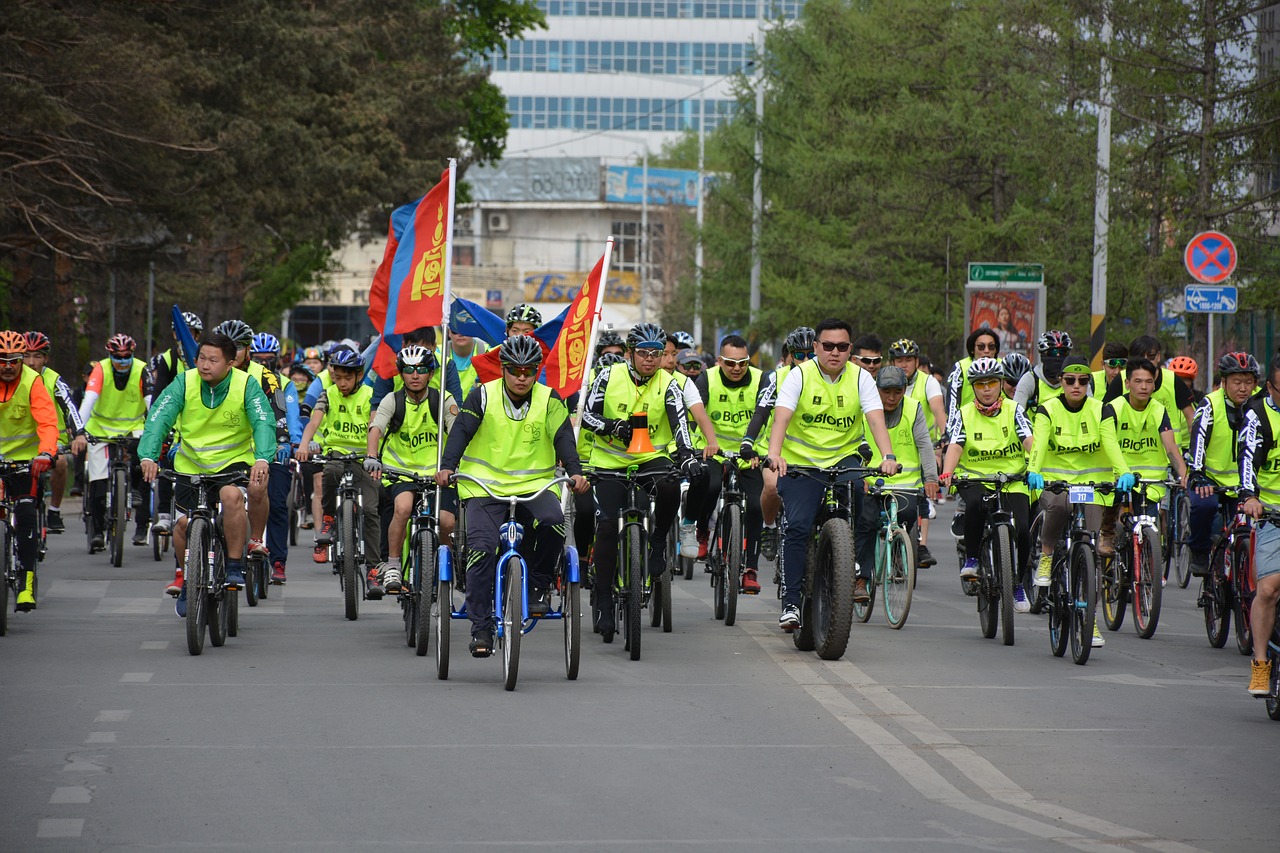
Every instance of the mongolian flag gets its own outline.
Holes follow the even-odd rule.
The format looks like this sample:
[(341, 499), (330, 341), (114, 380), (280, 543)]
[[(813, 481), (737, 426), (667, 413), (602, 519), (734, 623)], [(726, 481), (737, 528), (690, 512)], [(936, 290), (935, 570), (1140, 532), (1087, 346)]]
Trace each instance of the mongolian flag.
[(599, 314), (600, 296), (604, 289), (604, 269), (608, 255), (602, 255), (569, 307), (566, 318), (547, 361), (545, 383), (557, 391), (562, 399), (567, 399), (580, 389), (589, 362), (590, 344), (593, 326)]
[(385, 379), (396, 375), (395, 356), (399, 349), (402, 333), (422, 327), (440, 325), (443, 321), (450, 274), (449, 240), (452, 235), (454, 197), (451, 165), (443, 174), (440, 182), (418, 201), (397, 209), (392, 215), (386, 251), (377, 271), (370, 291), (368, 315), (382, 336), (372, 368)]

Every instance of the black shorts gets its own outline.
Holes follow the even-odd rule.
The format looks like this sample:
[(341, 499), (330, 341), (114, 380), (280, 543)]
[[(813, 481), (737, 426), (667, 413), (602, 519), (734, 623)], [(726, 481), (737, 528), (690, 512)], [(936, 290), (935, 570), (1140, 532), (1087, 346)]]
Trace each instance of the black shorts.
[[(195, 486), (188, 479), (180, 478), (175, 482), (174, 497), (175, 510), (179, 514), (188, 514), (197, 505), (199, 497)], [(251, 466), (244, 463), (235, 463), (218, 474), (230, 474), (238, 472), (248, 473)], [(218, 498), (217, 491), (211, 491), (207, 496), (211, 503), (216, 509)], [(247, 496), (247, 489), (243, 484), (240, 488), (242, 493)]]
[[(441, 490), (440, 512), (450, 512), (456, 516), (458, 509), (458, 500), (455, 487)], [(402, 493), (414, 491), (416, 485), (403, 481), (397, 481), (386, 487), (390, 500), (393, 505), (397, 496)]]

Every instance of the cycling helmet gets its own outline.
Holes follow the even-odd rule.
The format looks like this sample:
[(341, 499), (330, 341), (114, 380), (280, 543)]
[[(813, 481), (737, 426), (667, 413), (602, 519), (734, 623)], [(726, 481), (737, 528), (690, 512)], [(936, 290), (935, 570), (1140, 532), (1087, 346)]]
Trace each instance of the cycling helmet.
[(802, 326), (795, 329), (789, 333), (784, 342), (784, 347), (788, 352), (813, 350), (815, 344), (816, 336), (814, 329)]
[(970, 383), (991, 379), (1003, 379), (1005, 374), (1001, 362), (997, 359), (984, 357), (974, 360), (968, 368), (967, 376)]
[(674, 331), (667, 337), (676, 344), (677, 350), (690, 349), (696, 349), (692, 334), (685, 331)]
[(902, 338), (892, 343), (889, 347), (888, 355), (891, 359), (905, 357), (914, 357), (918, 358), (920, 354), (920, 347), (915, 341), (907, 338)]
[(1235, 374), (1251, 374), (1256, 377), (1261, 375), (1261, 368), (1253, 356), (1245, 352), (1232, 352), (1222, 355), (1217, 364), (1217, 372), (1224, 377)]
[(625, 348), (625, 341), (617, 331), (610, 329), (602, 332), (598, 338), (595, 350), (596, 357), (600, 357), (603, 350), (609, 347), (616, 347)]
[(419, 345), (408, 345), (403, 347), (397, 357), (397, 370), (401, 371), (410, 366), (425, 366), (432, 371), (438, 370), (438, 361), (434, 353)]
[(269, 333), (258, 333), (253, 336), (250, 347), (251, 354), (272, 354), (279, 355), (281, 348), (281, 344), (277, 337)]
[(655, 323), (638, 323), (632, 327), (627, 336), (626, 342), (628, 350), (643, 346), (651, 348), (664, 348), (667, 336), (663, 329)]
[(617, 353), (605, 353), (596, 360), (595, 365), (601, 369), (607, 369), (616, 364), (621, 364), (626, 362), (623, 356)]
[(362, 363), (359, 355), (354, 349), (342, 345), (338, 345), (330, 352), (328, 360), (330, 366), (340, 368), (357, 370), (362, 368)]
[(132, 357), (136, 347), (136, 343), (133, 338), (126, 334), (118, 333), (110, 338), (107, 342), (106, 349), (110, 356), (123, 359)]
[(1198, 365), (1194, 358), (1187, 356), (1177, 356), (1169, 360), (1165, 366), (1169, 369), (1177, 376), (1185, 380), (1194, 380), (1198, 374)]
[(250, 345), (254, 337), (254, 332), (247, 324), (240, 320), (226, 320), (215, 327), (213, 331), (224, 335), (232, 340), (237, 346), (242, 348)]
[(1070, 350), (1073, 344), (1070, 336), (1067, 332), (1058, 330), (1049, 330), (1040, 336), (1037, 342), (1037, 348), (1040, 353), (1044, 353), (1054, 350)]
[(193, 336), (198, 336), (204, 331), (203, 322), (199, 316), (193, 312), (182, 312), (182, 317)]
[(37, 331), (29, 331), (24, 334), (26, 352), (35, 353), (48, 353), (51, 348), (51, 343), (48, 337), (44, 333)]
[(6, 330), (0, 332), (0, 357), (8, 357), (19, 356), (27, 351), (26, 339), (21, 333), (14, 331)]
[(327, 359), (326, 353), (321, 349), (317, 347), (309, 347), (302, 351), (300, 358), (303, 361), (310, 359), (315, 359), (325, 363)]
[(541, 314), (536, 308), (526, 303), (521, 303), (510, 310), (506, 317), (506, 325), (509, 329), (514, 323), (523, 322), (531, 324), (536, 327), (541, 326), (543, 321)]
[(1013, 352), (1004, 356), (1002, 360), (1004, 377), (1006, 381), (1017, 384), (1023, 376), (1031, 370), (1031, 363), (1024, 354)]
[(541, 346), (537, 339), (526, 335), (514, 335), (507, 338), (500, 346), (499, 360), (502, 364), (517, 367), (527, 367), (539, 365), (543, 359)]

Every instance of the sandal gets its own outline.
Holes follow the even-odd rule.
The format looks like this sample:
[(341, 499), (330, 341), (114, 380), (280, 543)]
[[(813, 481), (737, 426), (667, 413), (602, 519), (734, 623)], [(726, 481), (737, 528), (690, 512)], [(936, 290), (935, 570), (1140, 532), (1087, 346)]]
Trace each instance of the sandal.
[(486, 658), (492, 655), (493, 651), (493, 635), (491, 631), (481, 631), (473, 635), (469, 647), (471, 655), (476, 658)]

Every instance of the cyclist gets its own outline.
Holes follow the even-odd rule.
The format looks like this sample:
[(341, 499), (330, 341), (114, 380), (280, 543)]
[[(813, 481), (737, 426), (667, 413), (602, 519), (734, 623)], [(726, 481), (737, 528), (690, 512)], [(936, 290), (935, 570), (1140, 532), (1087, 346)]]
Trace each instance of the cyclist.
[[(640, 323), (627, 333), (627, 361), (601, 371), (590, 386), (583, 416), (583, 426), (595, 434), (591, 460), (592, 468), (617, 471), (636, 465), (642, 475), (671, 471), (673, 459), (692, 486), (705, 472), (690, 434), (685, 404), (686, 396), (670, 373), (660, 368), (668, 336), (656, 323)], [(595, 486), (597, 528), (593, 553), (600, 615), (595, 630), (609, 640), (614, 633), (613, 594), (617, 571), (619, 529), (617, 521), (628, 500), (625, 483), (613, 479), (599, 481)], [(674, 478), (651, 479), (643, 484), (655, 502), (653, 525), (649, 533), (648, 571), (651, 578), (659, 576), (664, 569), (664, 543), (679, 508), (679, 486)], [(632, 435), (631, 416), (637, 412), (647, 413), (652, 452), (632, 453), (628, 449)]]
[[(175, 428), (181, 437), (173, 463), (176, 472), (189, 475), (211, 475), (250, 470), (247, 498), (238, 486), (224, 485), (219, 492), (226, 546), (226, 586), (238, 590), (245, 582), (242, 558), (246, 551), (251, 522), (267, 517), (268, 463), (276, 454), (275, 418), (260, 385), (232, 366), (237, 356), (237, 344), (225, 335), (213, 330), (199, 342), (196, 367), (176, 376), (151, 407), (137, 452), (145, 480), (152, 483), (160, 471), (158, 462), (164, 441)], [(179, 516), (173, 529), (174, 549), (178, 564), (177, 592), (171, 584), (165, 591), (177, 595), (176, 612), (185, 617), (186, 591), (180, 577), (185, 567), (186, 515), (197, 504), (197, 490), (188, 481), (177, 482), (174, 503)]]
[[(555, 391), (536, 381), (544, 359), (540, 342), (528, 335), (512, 335), (498, 349), (504, 376), (473, 388), (451, 430), (436, 479), (441, 487), (447, 486), (455, 470), (483, 480), (497, 496), (528, 496), (538, 491), (554, 478), (558, 459), (572, 479), (574, 492), (581, 493), (590, 488), (582, 473), (567, 409)], [(493, 592), (499, 546), (499, 528), (507, 519), (508, 503), (491, 497), (473, 482), (462, 480), (457, 483), (459, 496), (467, 502), (467, 610), (472, 623), (471, 654), (477, 658), (492, 655), (494, 640)], [(550, 491), (532, 502), (518, 505), (516, 519), (532, 532), (521, 542), (529, 573), (529, 615), (545, 615), (550, 607), (549, 591), (564, 544), (564, 520), (558, 496)]]
[(1037, 342), (1037, 349), (1040, 355), (1040, 362), (1020, 380), (1014, 395), (1015, 403), (1028, 412), (1034, 412), (1037, 406), (1064, 393), (1061, 377), (1064, 363), (1070, 355), (1073, 343), (1069, 334), (1059, 330), (1050, 330), (1041, 335)]
[(1024, 376), (1032, 370), (1032, 365), (1026, 356), (1018, 352), (1009, 352), (1000, 360), (1004, 377), (1002, 381), (1004, 394), (1008, 399), (1013, 400), (1018, 384)]
[(287, 374), (288, 378), (295, 388), (300, 398), (305, 395), (310, 384), (317, 378), (303, 362), (295, 362), (289, 366)]
[(41, 477), (52, 469), (58, 446), (58, 415), (52, 397), (37, 373), (24, 364), (26, 341), (21, 333), (7, 330), (0, 332), (0, 459), (10, 462), (30, 462), (27, 474), (11, 474), (4, 484), (10, 496), (16, 496), (12, 524), (17, 540), (17, 553), (20, 586), (15, 602), (17, 611), (27, 612), (37, 607), (34, 595), (39, 545), (38, 513), (34, 497)]
[[(1188, 427), (1195, 415), (1196, 399), (1189, 382), (1180, 378), (1171, 369), (1158, 369), (1153, 398), (1164, 406), (1169, 416), (1177, 445), (1185, 451), (1189, 446), (1189, 431)], [(1161, 364), (1162, 348), (1158, 339), (1144, 334), (1132, 340), (1129, 347), (1130, 358), (1144, 357), (1156, 365)], [(1124, 393), (1123, 383), (1113, 380), (1107, 389), (1103, 402), (1109, 402)], [(1192, 364), (1194, 371), (1194, 360), (1188, 359)]]
[[(79, 412), (88, 434), (100, 438), (120, 438), (140, 434), (145, 420), (151, 388), (142, 362), (134, 358), (135, 342), (129, 335), (117, 334), (109, 339), (106, 346), (109, 357), (94, 364)], [(90, 545), (96, 550), (104, 547), (105, 517), (108, 486), (108, 445), (96, 442), (86, 453), (86, 475), (89, 482), (89, 516), (94, 529)], [(133, 540), (134, 545), (145, 544), (150, 510), (141, 497), (141, 471), (135, 458), (131, 469), (132, 502), (137, 511), (137, 526)], [(79, 437), (73, 443), (73, 454), (86, 449), (85, 438)]]
[[(383, 398), (369, 427), (364, 468), (372, 477), (381, 475), (383, 463), (424, 476), (434, 476), (437, 469), (439, 428), (437, 424), (441, 402), (439, 388), (430, 388), (430, 382), (439, 367), (435, 354), (421, 345), (404, 346), (396, 358), (402, 387)], [(386, 565), (382, 570), (382, 583), (388, 593), (398, 593), (402, 586), (401, 560), (406, 527), (415, 505), (415, 484), (390, 479), (384, 482), (390, 504), (386, 540), (388, 544)], [(451, 541), (457, 507), (456, 491), (446, 487), (442, 491), (437, 514), (442, 542), (447, 545)], [(447, 395), (444, 402), (445, 434), (449, 432), (458, 413), (457, 402)]]
[(1221, 377), (1221, 387), (1208, 394), (1195, 413), (1191, 428), (1190, 451), (1190, 567), (1193, 575), (1204, 576), (1209, 572), (1209, 554), (1216, 529), (1215, 520), (1221, 499), (1228, 516), (1235, 515), (1237, 500), (1230, 494), (1219, 496), (1213, 492), (1213, 486), (1230, 489), (1239, 488), (1238, 442), (1244, 419), (1245, 406), (1256, 389), (1261, 369), (1253, 356), (1243, 351), (1224, 354), (1218, 361), (1217, 372)]
[(660, 368), (675, 375), (678, 371), (678, 363), (677, 358), (680, 352), (685, 349), (696, 349), (691, 332), (675, 331), (668, 334), (666, 343), (664, 347), (664, 355)]
[[(948, 447), (943, 466), (942, 482), (949, 482), (954, 473), (978, 477), (990, 477), (998, 474), (1019, 475), (1025, 473), (1027, 455), (1031, 452), (1033, 429), (1023, 410), (1002, 393), (1004, 366), (995, 358), (978, 358), (968, 367), (968, 380), (973, 389), (974, 401), (961, 406), (948, 425)], [(961, 580), (977, 579), (980, 548), (989, 506), (984, 496), (996, 488), (995, 484), (968, 483), (957, 488), (967, 508), (964, 514), (964, 562), (961, 569)], [(1011, 513), (1017, 542), (1017, 566), (1025, 565), (1029, 546), (1030, 491), (1022, 482), (1006, 486), (1002, 505)], [(1030, 608), (1019, 574), (1014, 591), (1015, 612), (1027, 612)]]
[[(693, 380), (706, 403), (710, 421), (714, 426), (716, 443), (723, 447), (740, 447), (749, 421), (759, 406), (764, 392), (761, 371), (750, 365), (747, 340), (732, 333), (722, 338), (718, 367), (702, 375), (700, 359)], [(763, 479), (755, 459), (739, 472), (739, 483), (744, 495), (745, 568), (741, 584), (743, 592), (759, 594), (760, 586), (757, 576), (760, 534), (762, 529), (761, 498)], [(691, 484), (686, 499), (686, 511), (692, 513), (696, 525), (696, 542), (707, 542), (710, 519), (718, 501), (723, 481), (723, 462), (710, 457), (708, 477)], [(686, 536), (695, 526), (681, 524), (681, 549), (694, 546)], [(682, 356), (693, 351), (682, 349)]]
[[(783, 363), (762, 382), (763, 387), (756, 410), (746, 429), (740, 448), (743, 457), (749, 459), (761, 452), (767, 453), (773, 413), (778, 388), (792, 369), (815, 357), (815, 333), (812, 328), (802, 326), (791, 331), (785, 340)], [(779, 544), (777, 517), (781, 509), (781, 501), (777, 489), (777, 472), (767, 467), (761, 467), (762, 481), (761, 503), (762, 527), (759, 550), (764, 559), (771, 561), (776, 560)]]
[(874, 334), (864, 334), (853, 342), (854, 361), (864, 370), (868, 371), (874, 379), (883, 362), (883, 352), (884, 348), (882, 340)]
[(325, 370), (327, 366), (327, 361), (326, 356), (323, 350), (317, 347), (308, 347), (303, 350), (301, 354), (301, 362), (311, 373), (314, 379), (318, 379)]
[[(403, 387), (403, 376), (399, 373), (389, 379), (384, 379), (373, 371), (370, 364), (363, 381), (373, 389), (371, 403), (375, 410), (385, 397)], [(438, 364), (437, 349), (437, 333), (435, 327), (422, 327), (403, 334), (401, 348), (412, 346), (420, 347), (431, 353)], [(441, 386), (440, 372), (433, 369), (429, 387), (439, 390)]]
[[(930, 500), (938, 497), (938, 471), (930, 425), (932, 419), (923, 402), (908, 394), (909, 381), (904, 370), (894, 365), (884, 365), (877, 374), (876, 381), (886, 427), (893, 450), (902, 468), (900, 473), (883, 479), (886, 487), (919, 493), (923, 485), (925, 498), (921, 500), (905, 498), (899, 502), (898, 522), (908, 531), (927, 514)], [(873, 536), (864, 545), (865, 550), (858, 554), (861, 577), (870, 578), (875, 563), (875, 540)], [(880, 528), (878, 501), (864, 500), (862, 512), (865, 517), (863, 524)], [(870, 465), (876, 468), (883, 458), (874, 449)], [(927, 555), (927, 548), (920, 546), (919, 553)]]
[[(40, 377), (47, 391), (56, 404), (57, 424), (60, 439), (64, 434), (74, 437), (83, 435), (84, 429), (70, 389), (58, 373), (47, 366), (51, 347), (50, 339), (39, 331), (29, 331), (23, 336), (26, 350), (23, 356), (24, 363)], [(60, 510), (67, 483), (70, 454), (62, 450), (66, 445), (60, 445), (51, 479), (51, 496), (46, 515), (46, 524), (49, 533), (63, 533), (65, 529)]]
[[(909, 396), (928, 408), (928, 430), (935, 443), (939, 444), (946, 428), (946, 408), (941, 384), (926, 371), (921, 369), (920, 347), (914, 340), (902, 338), (890, 345), (889, 352), (891, 364), (904, 372)], [(937, 562), (927, 547), (929, 522), (937, 513), (930, 499), (926, 497), (921, 499), (919, 506), (919, 542), (917, 556), (918, 565), (922, 568), (933, 566)], [(941, 455), (935, 452), (935, 469), (941, 461)]]
[(1104, 344), (1103, 355), (1103, 368), (1092, 372), (1091, 391), (1109, 392), (1112, 382), (1116, 380), (1124, 370), (1129, 354), (1129, 349), (1122, 343), (1109, 341)]
[(271, 566), (271, 583), (286, 584), (289, 537), (289, 514), (288, 497), (293, 481), (293, 473), (289, 464), (292, 458), (293, 448), (300, 442), (302, 429), (297, 387), (274, 370), (274, 365), (279, 363), (281, 344), (274, 334), (257, 333), (251, 342), (250, 353), (252, 359), (264, 367), (263, 380), (274, 387), (270, 390), (264, 387), (275, 418), (277, 451), (269, 470), (268, 495), (269, 510), (266, 522), (266, 549)]
[(683, 376), (694, 379), (703, 374), (705, 367), (700, 354), (694, 350), (685, 348), (679, 351), (676, 356), (676, 371)]
[[(158, 398), (173, 380), (186, 369), (185, 357), (180, 344), (176, 324), (171, 323), (171, 330), (174, 343), (168, 349), (155, 355), (148, 366), (150, 376), (152, 400)], [(172, 503), (174, 483), (166, 479), (161, 479), (158, 485), (157, 504), (158, 510), (152, 526), (154, 532), (162, 534), (169, 533), (172, 521), (168, 509)], [(194, 339), (198, 341), (203, 333), (203, 320), (194, 312), (183, 312), (182, 318)], [(167, 468), (169, 463), (162, 460)]]
[[(345, 454), (366, 452), (371, 408), (372, 388), (362, 384), (363, 365), (358, 353), (350, 347), (339, 345), (330, 352), (328, 361), (334, 384), (317, 400), (304, 430), (295, 456), (302, 463), (321, 450), (315, 441), (318, 432), (325, 450)], [(361, 467), (356, 473), (356, 482), (361, 491), (363, 507), (362, 531), (366, 564), (367, 597), (380, 600), (385, 591), (380, 584), (378, 562), (381, 540), (378, 482)], [(322, 488), (323, 524), (316, 538), (316, 562), (324, 562), (324, 552), (331, 543), (339, 481), (344, 471), (344, 463), (330, 462), (323, 465)]]
[[(1280, 512), (1280, 419), (1280, 355), (1269, 363), (1265, 394), (1257, 397), (1247, 405), (1242, 432), (1240, 466), (1242, 511), (1254, 519), (1260, 518), (1264, 512)], [(1254, 574), (1256, 585), (1250, 624), (1254, 641), (1249, 694), (1259, 697), (1269, 696), (1272, 664), (1267, 655), (1268, 641), (1274, 630), (1277, 603), (1280, 599), (1280, 526), (1268, 524), (1256, 528), (1254, 550)]]
[[(1095, 482), (1101, 479), (1115, 480), (1118, 491), (1126, 491), (1133, 486), (1135, 479), (1114, 436), (1108, 437), (1102, 430), (1102, 401), (1088, 395), (1092, 378), (1088, 362), (1083, 357), (1068, 357), (1062, 364), (1060, 377), (1061, 393), (1042, 401), (1035, 411), (1031, 458), (1028, 466), (1027, 483), (1034, 490), (1044, 489), (1047, 473), (1052, 479), (1075, 483)], [(1049, 587), (1053, 553), (1073, 515), (1068, 493), (1045, 492), (1038, 498), (1043, 520), (1040, 557), (1034, 579), (1036, 587)], [(1092, 505), (1085, 508), (1088, 530), (1100, 531), (1104, 507), (1114, 503), (1114, 497), (1095, 493)], [(1111, 543), (1098, 536), (1098, 553), (1104, 556), (1113, 552)], [(1096, 621), (1092, 646), (1101, 648), (1104, 642)]]
[(998, 358), (1000, 342), (996, 332), (989, 327), (983, 326), (970, 333), (966, 339), (967, 357), (957, 362), (948, 378), (948, 424), (955, 415), (956, 410), (973, 400), (973, 390), (967, 379), (968, 368), (976, 358)]
[[(850, 361), (852, 345), (850, 324), (831, 317), (815, 327), (818, 355), (790, 371), (778, 391), (769, 443), (769, 462), (777, 469), (787, 525), (783, 546), (783, 600), (779, 626), (788, 633), (800, 626), (801, 583), (805, 570), (805, 552), (824, 489), (822, 483), (807, 477), (783, 480), (788, 464), (823, 467), (863, 465), (857, 453), (868, 429), (881, 456), (880, 470), (886, 477), (898, 474), (898, 465), (885, 426), (880, 397), (870, 373)], [(863, 553), (865, 541), (874, 536), (879, 523), (868, 526), (862, 516), (863, 490), (855, 481), (853, 489), (856, 549)], [(870, 600), (865, 578), (860, 575), (855, 582), (854, 597), (859, 602)]]

